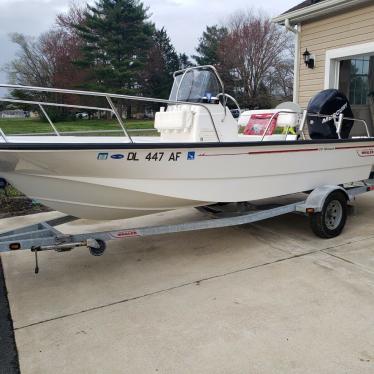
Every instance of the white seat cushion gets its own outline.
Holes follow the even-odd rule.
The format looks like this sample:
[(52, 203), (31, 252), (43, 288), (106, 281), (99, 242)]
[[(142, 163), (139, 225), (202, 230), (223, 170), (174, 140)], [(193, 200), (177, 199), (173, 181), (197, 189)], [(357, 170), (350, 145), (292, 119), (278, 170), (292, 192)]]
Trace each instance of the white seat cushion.
[(172, 130), (187, 131), (192, 127), (193, 123), (193, 119), (194, 113), (191, 111), (185, 110), (181, 110), (183, 111), (157, 112), (155, 118), (155, 128), (160, 131), (165, 130)]

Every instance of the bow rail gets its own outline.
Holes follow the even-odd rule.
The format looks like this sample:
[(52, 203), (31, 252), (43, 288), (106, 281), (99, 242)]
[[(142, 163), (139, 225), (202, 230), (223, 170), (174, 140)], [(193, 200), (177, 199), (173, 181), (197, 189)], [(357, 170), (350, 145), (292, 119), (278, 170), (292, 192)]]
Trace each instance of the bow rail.
[[(113, 102), (113, 99), (134, 101), (141, 102), (156, 103), (170, 105), (191, 105), (191, 103), (177, 100), (178, 101), (145, 97), (117, 94), (89, 91), (51, 88), (43, 87), (8, 84), (0, 84), (0, 87), (10, 89), (34, 92), (53, 93), (57, 93), (71, 95), (98, 97), (105, 98), (111, 108), (80, 105), (66, 104), (33, 100), (23, 100), (7, 98), (0, 98), (0, 102), (8, 102), (20, 104), (35, 105), (39, 106), (43, 114), (51, 126), (55, 135), (60, 137), (62, 133), (58, 131), (56, 127), (46, 112), (44, 108), (46, 106), (79, 109), (103, 111), (112, 113), (115, 117), (121, 128), (123, 133), (133, 144), (134, 142), (126, 126)], [(201, 103), (193, 103), (193, 105), (203, 108), (208, 114), (218, 142), (221, 142), (212, 113), (208, 107)], [(3, 131), (1, 131), (0, 134), (6, 141)]]

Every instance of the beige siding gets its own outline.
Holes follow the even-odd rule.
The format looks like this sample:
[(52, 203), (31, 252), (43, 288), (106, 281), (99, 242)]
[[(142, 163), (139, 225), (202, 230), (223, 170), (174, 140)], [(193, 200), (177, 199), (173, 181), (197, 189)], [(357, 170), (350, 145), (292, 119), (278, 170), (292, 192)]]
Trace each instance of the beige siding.
[(325, 61), (326, 51), (331, 49), (340, 48), (352, 45), (365, 43), (374, 41), (374, 4), (369, 5), (333, 16), (330, 16), (318, 21), (309, 22), (301, 25), (301, 35), (300, 42), (301, 54), (307, 48), (312, 54), (316, 55), (316, 68), (312, 70), (307, 68), (301, 59), (299, 71), (299, 102), (301, 106), (305, 108), (311, 97), (324, 88), (325, 70)]

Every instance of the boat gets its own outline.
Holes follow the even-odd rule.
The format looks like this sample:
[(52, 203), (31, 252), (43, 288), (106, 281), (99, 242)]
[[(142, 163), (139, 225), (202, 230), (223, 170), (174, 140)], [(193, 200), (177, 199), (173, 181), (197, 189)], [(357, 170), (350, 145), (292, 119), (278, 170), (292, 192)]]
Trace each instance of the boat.
[[(0, 99), (19, 104), (37, 105), (51, 124), (52, 134), (11, 135), (0, 130), (0, 177), (32, 199), (51, 208), (76, 217), (97, 220), (111, 220), (128, 218), (190, 207), (199, 207), (222, 203), (253, 201), (312, 190), (323, 185), (336, 185), (368, 179), (374, 162), (374, 139), (370, 135), (366, 123), (346, 115), (350, 111), (349, 103), (335, 90), (326, 91), (312, 100), (317, 108), (299, 113), (286, 109), (275, 111), (263, 129), (244, 132), (228, 108), (229, 99), (239, 107), (234, 98), (225, 93), (224, 86), (215, 67), (203, 65), (174, 73), (174, 83), (169, 100), (165, 100), (104, 93), (2, 84), (0, 87), (36, 92), (104, 98), (108, 103), (107, 107), (93, 107), (44, 101)], [(60, 133), (49, 117), (45, 108), (58, 106), (84, 110), (108, 111), (117, 118), (123, 136), (100, 136)], [(122, 99), (156, 103), (161, 107), (155, 116), (155, 127), (159, 136), (131, 136), (113, 101)], [(351, 137), (350, 132), (353, 125), (362, 126), (367, 133), (363, 136)], [(313, 135), (310, 140), (304, 136), (306, 125)], [(329, 112), (320, 110), (327, 105)], [(244, 112), (241, 121), (249, 114)]]

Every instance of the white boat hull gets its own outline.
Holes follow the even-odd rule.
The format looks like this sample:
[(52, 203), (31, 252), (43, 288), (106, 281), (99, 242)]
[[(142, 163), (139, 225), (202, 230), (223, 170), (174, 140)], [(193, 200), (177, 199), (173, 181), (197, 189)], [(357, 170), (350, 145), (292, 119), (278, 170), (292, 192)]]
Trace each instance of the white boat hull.
[(368, 179), (374, 162), (374, 140), (319, 142), (245, 143), (211, 145), (207, 144), (174, 145), (158, 144), (134, 144), (91, 146), (75, 144), (55, 146), (46, 144), (11, 145), (0, 149), (0, 175), (29, 197), (59, 211), (81, 218), (112, 220), (144, 215), (187, 207), (194, 207), (222, 202), (250, 201), (311, 190), (319, 186), (330, 184), (334, 185)]

